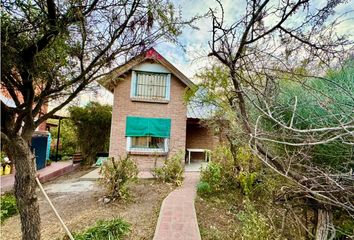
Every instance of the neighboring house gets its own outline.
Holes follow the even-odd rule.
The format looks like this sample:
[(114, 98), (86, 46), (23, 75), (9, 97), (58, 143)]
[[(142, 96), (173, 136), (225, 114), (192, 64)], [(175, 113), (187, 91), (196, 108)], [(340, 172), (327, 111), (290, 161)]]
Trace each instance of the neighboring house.
[[(199, 121), (203, 116), (203, 112), (191, 106), (187, 106), (184, 100), (185, 91), (194, 85), (190, 80), (155, 50), (151, 49), (137, 56), (125, 64), (117, 68), (111, 75), (99, 82), (114, 94), (109, 155), (118, 158), (128, 155), (136, 161), (140, 170), (148, 170), (154, 167), (156, 162), (159, 166), (167, 156), (171, 156), (181, 151), (185, 153), (186, 148), (213, 149), (217, 142), (217, 138), (213, 136), (212, 131), (202, 126)], [(203, 159), (203, 156), (193, 155), (194, 158)]]

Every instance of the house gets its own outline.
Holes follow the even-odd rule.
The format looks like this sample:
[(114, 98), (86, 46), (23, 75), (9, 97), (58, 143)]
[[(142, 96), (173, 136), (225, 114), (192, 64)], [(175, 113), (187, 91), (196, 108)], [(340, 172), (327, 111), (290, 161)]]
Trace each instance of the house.
[[(162, 163), (165, 158), (180, 152), (185, 153), (187, 149), (213, 149), (217, 143), (217, 138), (213, 134), (212, 130), (205, 127), (201, 124), (201, 112), (186, 104), (184, 100), (184, 93), (195, 84), (155, 50), (151, 48), (114, 70), (111, 75), (100, 82), (104, 87), (113, 93), (114, 97), (111, 128), (109, 155), (116, 158), (128, 155), (135, 160), (140, 170), (148, 170)], [(204, 159), (204, 153), (193, 154), (194, 159)]]

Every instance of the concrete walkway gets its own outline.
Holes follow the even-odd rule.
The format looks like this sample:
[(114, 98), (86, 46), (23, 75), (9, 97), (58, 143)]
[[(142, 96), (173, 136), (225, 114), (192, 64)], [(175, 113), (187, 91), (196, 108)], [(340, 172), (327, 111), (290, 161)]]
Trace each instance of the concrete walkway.
[[(80, 181), (95, 181), (103, 178), (103, 177), (100, 172), (101, 170), (101, 168), (99, 167), (95, 167), (94, 170), (93, 170), (86, 174), (80, 177)], [(138, 173), (138, 178), (141, 179), (152, 179), (154, 178), (151, 172), (146, 171), (142, 171)]]
[(196, 194), (196, 186), (199, 180), (200, 172), (186, 172), (183, 186), (170, 193), (165, 199), (162, 204), (154, 236), (154, 240), (201, 240), (197, 219), (194, 205), (194, 201)]
[[(40, 182), (43, 183), (54, 179), (65, 174), (73, 171), (79, 167), (79, 164), (74, 164), (70, 161), (65, 161), (61, 162), (52, 162), (51, 165), (37, 171), (39, 178)], [(4, 175), (0, 177), (1, 193), (2, 194), (13, 189), (15, 179), (14, 174), (10, 174), (8, 175)]]

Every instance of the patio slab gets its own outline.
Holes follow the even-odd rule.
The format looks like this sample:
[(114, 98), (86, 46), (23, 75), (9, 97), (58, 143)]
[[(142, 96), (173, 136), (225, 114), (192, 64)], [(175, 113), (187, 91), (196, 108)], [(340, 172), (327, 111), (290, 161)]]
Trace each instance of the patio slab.
[[(64, 162), (52, 162), (50, 166), (44, 167), (46, 168), (37, 171), (38, 176), (41, 183), (47, 182), (65, 174), (73, 171), (79, 167), (79, 164), (73, 164), (72, 162), (66, 161)], [(15, 179), (14, 174), (9, 174), (11, 175), (5, 175), (0, 177), (1, 189), (1, 194), (12, 190), (14, 186), (14, 183)]]

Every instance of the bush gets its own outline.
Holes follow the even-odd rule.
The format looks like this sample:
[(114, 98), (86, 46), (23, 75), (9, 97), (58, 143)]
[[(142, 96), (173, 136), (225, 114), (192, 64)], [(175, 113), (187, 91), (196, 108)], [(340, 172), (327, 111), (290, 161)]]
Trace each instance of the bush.
[(201, 178), (201, 182), (208, 183), (209, 186), (211, 191), (215, 192), (219, 191), (222, 187), (222, 182), (221, 184), (222, 177), (226, 177), (221, 175), (222, 168), (220, 164), (218, 163), (212, 162), (211, 161), (203, 171), (202, 169)]
[(131, 229), (130, 224), (125, 221), (121, 219), (112, 219), (114, 220), (102, 221), (102, 220), (97, 222), (94, 226), (88, 229), (81, 233), (78, 233), (74, 234), (74, 236), (75, 240), (107, 240), (105, 239), (114, 240), (120, 240), (129, 233)]
[(152, 170), (152, 174), (158, 179), (161, 181), (175, 184), (177, 186), (181, 186), (183, 181), (183, 176), (184, 168), (182, 163), (183, 159), (183, 153), (178, 153), (176, 154), (170, 158), (169, 158), (164, 161), (164, 165), (161, 167), (157, 167)]
[(106, 188), (108, 196), (112, 201), (118, 198), (122, 198), (125, 199), (129, 197), (129, 193), (128, 184), (129, 183), (137, 179), (138, 170), (137, 166), (134, 161), (132, 161), (129, 157), (125, 157), (118, 160), (114, 160), (114, 158), (110, 158), (103, 163), (102, 170), (103, 179), (101, 181), (104, 187)]
[[(69, 119), (62, 119), (60, 122), (61, 122), (60, 133), (60, 140), (59, 151), (62, 156), (70, 156), (74, 154), (76, 150), (78, 145), (77, 136), (76, 136), (74, 127), (72, 121)], [(51, 153), (55, 153), (56, 151), (56, 146), (58, 130), (58, 127), (53, 127), (55, 128), (50, 128), (51, 138), (52, 138), (51, 149)], [(50, 118), (49, 122), (52, 123), (57, 123), (59, 122), (51, 119)]]
[(251, 172), (251, 173), (243, 171), (244, 172), (240, 172), (238, 176), (239, 183), (241, 187), (242, 193), (246, 195), (249, 195), (251, 192), (255, 183), (256, 177), (257, 177), (257, 173), (255, 172)]
[(97, 153), (106, 151), (108, 148), (110, 129), (111, 125), (112, 107), (108, 105), (102, 105), (96, 102), (91, 102), (85, 107), (78, 107), (74, 106), (69, 108), (70, 118), (75, 128), (76, 137), (84, 160), (86, 164), (92, 164), (95, 162)]
[(228, 147), (224, 146), (220, 146), (213, 152), (213, 161), (209, 163), (207, 167), (201, 172), (201, 181), (209, 184), (211, 192), (227, 191), (241, 187), (242, 192), (247, 195), (251, 192), (256, 181), (257, 173), (260, 169), (260, 161), (253, 155), (248, 147), (239, 147), (237, 151), (236, 158), (234, 159)]
[(204, 182), (202, 181), (198, 183), (197, 188), (197, 193), (200, 195), (206, 195), (212, 192), (210, 185), (208, 182)]
[(278, 239), (280, 239), (273, 226), (269, 224), (269, 220), (262, 214), (258, 212), (250, 202), (246, 200), (245, 205), (245, 210), (238, 213), (237, 218), (242, 222), (241, 231), (243, 239), (254, 240)]
[(6, 194), (0, 197), (1, 208), (0, 211), (0, 216), (1, 222), (10, 217), (17, 214), (18, 212), (17, 206), (16, 203), (16, 199), (14, 195), (10, 194)]

